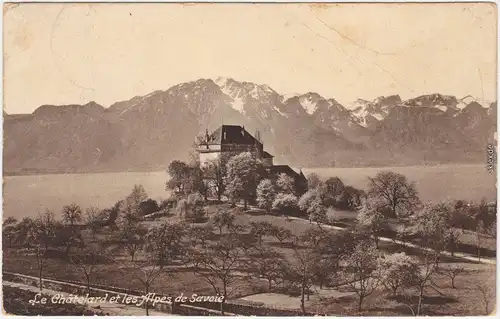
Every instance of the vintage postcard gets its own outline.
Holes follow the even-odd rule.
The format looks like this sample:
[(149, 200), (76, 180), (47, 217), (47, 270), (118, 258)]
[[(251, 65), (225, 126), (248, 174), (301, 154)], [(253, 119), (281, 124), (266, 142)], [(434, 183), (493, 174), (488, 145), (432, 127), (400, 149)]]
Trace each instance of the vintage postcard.
[(496, 313), (497, 101), (497, 5), (490, 3), (399, 3), (289, 4), (216, 3), (5, 3), (3, 9), (3, 161), (2, 294), (4, 315), (230, 316), (484, 316)]

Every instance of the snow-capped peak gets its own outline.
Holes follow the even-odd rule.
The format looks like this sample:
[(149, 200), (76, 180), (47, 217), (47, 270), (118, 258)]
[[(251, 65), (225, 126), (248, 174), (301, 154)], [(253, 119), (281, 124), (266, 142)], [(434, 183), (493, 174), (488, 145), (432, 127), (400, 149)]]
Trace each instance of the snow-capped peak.
[(312, 115), (317, 110), (318, 106), (318, 102), (320, 98), (322, 97), (317, 94), (313, 93), (308, 93), (299, 97), (299, 102), (304, 109), (307, 114)]
[(492, 103), (493, 102), (483, 99), (475, 98), (470, 95), (468, 95), (458, 100), (458, 103), (456, 107), (461, 110), (471, 103), (475, 102), (479, 104), (484, 108), (489, 108)]

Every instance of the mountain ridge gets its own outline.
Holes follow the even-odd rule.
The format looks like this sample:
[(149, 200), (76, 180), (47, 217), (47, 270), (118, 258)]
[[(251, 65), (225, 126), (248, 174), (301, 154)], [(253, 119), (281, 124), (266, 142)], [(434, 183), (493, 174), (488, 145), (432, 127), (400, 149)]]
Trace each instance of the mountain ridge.
[(380, 96), (371, 101), (359, 99), (346, 107), (331, 97), (324, 97), (314, 91), (290, 96), (282, 95), (267, 85), (219, 77), (215, 79), (202, 79), (177, 84), (165, 90), (157, 90), (145, 95), (113, 103), (107, 108), (94, 102), (78, 105), (42, 105), (29, 114), (4, 114), (4, 172), (18, 172), (23, 170), (54, 171), (96, 171), (165, 168), (173, 158), (187, 159), (196, 136), (207, 129), (212, 130), (224, 123), (243, 124), (251, 134), (259, 130), (266, 146), (278, 162), (298, 166), (378, 166), (398, 164), (407, 165), (423, 163), (480, 162), (485, 155), (481, 153), (491, 141), (496, 130), (496, 102), (486, 107), (470, 95), (462, 98), (435, 93), (404, 100), (398, 95)]

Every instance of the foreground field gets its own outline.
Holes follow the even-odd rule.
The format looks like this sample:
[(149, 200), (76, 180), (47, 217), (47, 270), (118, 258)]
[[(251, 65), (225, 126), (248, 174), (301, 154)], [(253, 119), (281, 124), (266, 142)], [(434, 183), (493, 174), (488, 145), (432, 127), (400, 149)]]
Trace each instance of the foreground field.
[[(168, 177), (165, 172), (125, 172), (121, 173), (74, 174), (19, 176), (4, 177), (4, 218), (14, 216), (19, 219), (26, 216), (32, 217), (36, 215), (38, 211), (49, 209), (59, 214), (62, 206), (73, 202), (83, 207), (94, 206), (105, 208), (110, 206), (129, 193), (131, 185), (142, 184), (152, 199), (166, 198), (165, 183)], [(445, 165), (439, 166), (422, 167), (418, 166), (406, 167), (376, 168), (341, 168), (303, 169), (304, 173), (317, 172), (321, 177), (339, 176), (345, 183), (362, 189), (366, 187), (366, 178), (374, 175), (380, 170), (390, 170), (405, 174), (410, 181), (415, 181), (422, 200), (435, 202), (447, 199), (458, 199), (480, 201), (483, 197), (490, 201), (496, 199), (495, 174), (489, 174), (483, 165)]]
[[(491, 309), (495, 297), (493, 289), (483, 292), (482, 287), (494, 286), (495, 266), (471, 262), (464, 262), (457, 258), (443, 257), (440, 263), (443, 270), (453, 267), (460, 267), (464, 270), (455, 280), (455, 289), (451, 285), (450, 279), (443, 274), (438, 274), (435, 279), (436, 290), (427, 287), (425, 293), (425, 315), (479, 315), (486, 314), (486, 308)], [(357, 311), (357, 296), (350, 287), (342, 284), (344, 278), (336, 278), (340, 285), (334, 283), (320, 287), (314, 284), (311, 288), (311, 296), (305, 302), (306, 310), (335, 315), (412, 315), (410, 307), (415, 301), (400, 295), (391, 296), (387, 293), (378, 290), (366, 298), (365, 306), (361, 313)], [(300, 309), (300, 297), (296, 291), (281, 287), (275, 287), (269, 291), (266, 281), (255, 276), (248, 277), (241, 273), (242, 277), (229, 285), (230, 301), (247, 303), (275, 308)], [(212, 287), (193, 272), (181, 264), (175, 264), (168, 267), (168, 271), (160, 275), (152, 284), (150, 291), (172, 295), (197, 293), (203, 295), (210, 295), (214, 293)], [(92, 278), (92, 283), (135, 290), (143, 290), (140, 278), (141, 272), (124, 252), (117, 251), (113, 263), (101, 265)], [(252, 222), (266, 221), (276, 226), (285, 227), (297, 236), (315, 225), (303, 220), (292, 220), (282, 216), (268, 215), (257, 212), (245, 212), (235, 211), (236, 223), (240, 225), (248, 225)], [(38, 272), (36, 258), (31, 252), (15, 250), (4, 250), (3, 270), (37, 276)], [(45, 265), (44, 276), (48, 278), (85, 282), (84, 274), (77, 266), (62, 258), (50, 258)], [(265, 246), (272, 247), (288, 258), (294, 254), (289, 245), (280, 243), (273, 237), (264, 235), (263, 242)], [(418, 258), (421, 252), (417, 249), (405, 249), (393, 243), (385, 242), (380, 244), (379, 249), (384, 254), (403, 251)], [(146, 223), (150, 226), (165, 221), (175, 222), (179, 220), (178, 216), (175, 215)], [(212, 205), (207, 208), (208, 215), (212, 216), (219, 206)], [(212, 240), (217, 242), (219, 235), (215, 232)]]

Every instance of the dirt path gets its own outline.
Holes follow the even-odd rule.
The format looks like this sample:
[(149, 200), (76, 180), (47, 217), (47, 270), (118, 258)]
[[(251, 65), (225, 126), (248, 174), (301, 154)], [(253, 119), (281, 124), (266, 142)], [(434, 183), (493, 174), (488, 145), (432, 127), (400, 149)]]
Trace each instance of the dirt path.
[[(458, 259), (463, 259), (480, 263), (487, 264), (496, 264), (496, 259), (488, 258), (482, 258), (480, 259), (476, 257), (469, 254), (457, 252), (452, 256)], [(421, 250), (430, 251), (430, 249), (408, 242), (393, 239), (385, 237), (380, 237), (379, 240), (385, 242), (394, 243), (402, 245), (407, 247), (420, 249)], [(320, 223), (322, 227), (329, 229), (345, 231), (345, 228), (341, 227), (324, 224)], [(305, 223), (309, 223), (310, 222), (300, 218), (294, 217), (289, 217), (289, 219)], [(442, 255), (451, 256), (451, 252), (445, 251), (440, 254)]]
[[(87, 304), (87, 309), (95, 311), (97, 307), (105, 313), (108, 313), (109, 315), (124, 316), (145, 316), (145, 309), (138, 307), (134, 305), (127, 305), (115, 303), (105, 302), (96, 302), (98, 303)], [(3, 281), (3, 285), (37, 293), (40, 292), (39, 288), (25, 284), (7, 281)], [(71, 294), (64, 292), (47, 289), (43, 289), (43, 293), (53, 296), (57, 294), (61, 296), (67, 297)], [(150, 309), (148, 314), (151, 316), (172, 316), (172, 314), (169, 314)], [(50, 300), (48, 306), (46, 307), (50, 307)]]

